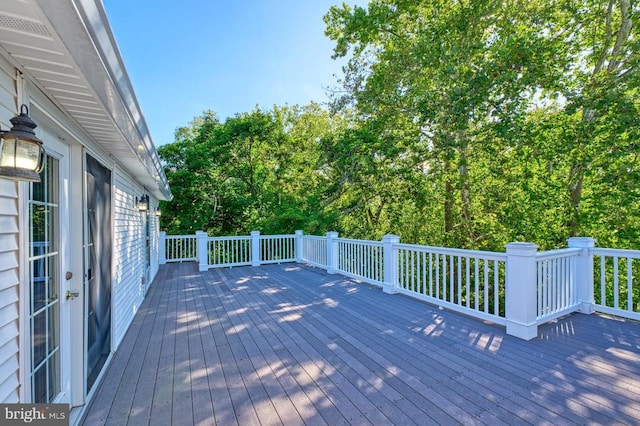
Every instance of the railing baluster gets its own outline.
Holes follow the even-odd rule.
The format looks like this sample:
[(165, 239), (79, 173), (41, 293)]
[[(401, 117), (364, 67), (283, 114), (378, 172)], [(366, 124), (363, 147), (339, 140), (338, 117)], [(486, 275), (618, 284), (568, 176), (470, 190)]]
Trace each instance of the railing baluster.
[(411, 291), (415, 292), (416, 290), (415, 265), (414, 267), (414, 262), (415, 264), (414, 253), (415, 253), (412, 249), (411, 254), (411, 259), (410, 263), (411, 269), (410, 275), (411, 279)]
[(570, 258), (566, 258), (561, 259), (562, 278), (561, 281), (564, 285), (561, 285), (561, 307), (564, 307), (568, 305), (568, 285), (570, 284), (568, 272), (569, 270), (568, 263)]
[(494, 270), (494, 310), (493, 314), (498, 316), (499, 312), (499, 264), (497, 260), (493, 260)]
[(627, 310), (632, 311), (633, 309), (633, 292), (632, 269), (632, 258), (627, 257)]
[(466, 275), (465, 286), (466, 290), (465, 295), (466, 307), (469, 308), (470, 306), (470, 296), (471, 290), (470, 292), (471, 271), (471, 257), (467, 257), (466, 259), (466, 263), (465, 267), (466, 271)]
[(406, 289), (407, 284), (406, 280), (405, 271), (406, 254), (406, 250), (400, 250), (398, 253), (399, 259), (398, 264), (399, 268), (398, 277), (399, 286)]
[(456, 270), (455, 269), (454, 270), (455, 266), (454, 256), (450, 254), (449, 259), (449, 294), (448, 301), (452, 303), (455, 303), (455, 293), (453, 288), (455, 284), (455, 278), (454, 280)]
[(429, 262), (428, 266), (429, 278), (429, 289), (428, 293), (430, 297), (435, 297), (435, 290), (434, 288), (436, 279), (435, 275), (436, 263), (437, 263), (434, 259), (435, 254), (434, 253), (430, 251), (429, 254)]
[(489, 267), (488, 262), (485, 258), (484, 262), (484, 288), (482, 293), (483, 295), (483, 304), (484, 312), (488, 314), (489, 291), (488, 293), (489, 271)]
[(477, 310), (479, 309), (478, 305), (479, 289), (479, 259), (475, 257), (474, 262), (474, 270), (475, 274), (474, 279), (474, 292), (475, 290), (474, 299), (474, 303), (473, 307), (476, 311)]
[(457, 274), (457, 299), (456, 303), (459, 305), (463, 304), (462, 303), (462, 256), (459, 255), (457, 258), (458, 263)]
[(547, 314), (549, 311), (549, 288), (548, 265), (548, 261), (544, 261), (542, 266), (543, 268), (542, 280), (543, 290), (543, 297), (542, 314)]
[(605, 274), (606, 262), (606, 258), (604, 255), (600, 256), (601, 262), (600, 260), (601, 274), (601, 282), (600, 286), (601, 294), (601, 302), (602, 306), (607, 306), (606, 297), (606, 283)]
[(558, 261), (551, 261), (551, 287), (550, 285), (551, 293), (550, 295), (551, 299), (551, 312), (555, 312), (559, 306), (558, 301)]
[(537, 302), (538, 300), (537, 316), (540, 317), (543, 313), (543, 299), (544, 295), (543, 274), (543, 262), (537, 262), (537, 270), (538, 268), (537, 277)]
[(613, 272), (614, 292), (613, 294), (614, 298), (614, 308), (619, 309), (619, 276), (618, 257), (614, 255), (613, 260)]
[(435, 297), (436, 299), (440, 299), (440, 255), (436, 253), (435, 254), (435, 283), (434, 281), (435, 289)]

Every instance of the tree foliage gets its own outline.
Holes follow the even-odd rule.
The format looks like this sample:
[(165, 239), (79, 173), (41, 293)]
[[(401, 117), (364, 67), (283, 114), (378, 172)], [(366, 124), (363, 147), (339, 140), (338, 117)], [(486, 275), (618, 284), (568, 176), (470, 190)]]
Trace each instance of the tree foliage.
[(325, 184), (316, 166), (320, 155), (319, 140), (332, 126), (328, 113), (315, 104), (304, 107), (276, 107), (271, 111), (256, 110), (240, 114), (221, 123), (214, 113), (209, 112), (197, 118), (188, 127), (177, 129), (175, 142), (159, 148), (159, 153), (165, 164), (165, 169), (175, 198), (163, 206), (162, 226), (168, 233), (189, 234), (201, 229), (212, 235), (224, 235), (243, 234), (258, 228), (266, 233), (283, 233), (302, 228), (323, 233), (331, 221), (318, 205)]
[[(425, 236), (429, 243), (467, 247), (500, 249), (508, 240), (531, 240), (546, 248), (562, 245), (568, 236), (584, 234), (625, 246), (632, 246), (638, 235), (638, 222), (628, 209), (636, 204), (637, 168), (635, 161), (638, 136), (637, 73), (638, 40), (632, 24), (639, 7), (626, 0), (612, 1), (437, 1), (373, 0), (367, 8), (333, 7), (325, 17), (327, 33), (336, 43), (335, 56), (353, 55), (343, 80), (344, 94), (334, 100), (337, 109), (347, 106), (359, 112), (358, 119), (379, 129), (381, 143), (401, 149), (388, 162), (394, 169), (420, 166), (435, 183), (423, 189), (428, 200), (441, 206), (440, 229), (433, 227)], [(614, 237), (610, 230), (624, 228), (624, 238)], [(420, 159), (408, 165), (405, 158)]]
[(335, 42), (334, 56), (349, 59), (328, 111), (318, 105), (275, 107), (269, 111), (257, 109), (222, 121), (209, 112), (176, 132), (176, 142), (159, 148), (176, 199), (163, 206), (162, 226), (170, 233), (193, 233), (198, 228), (217, 235), (244, 233), (254, 229), (267, 233), (282, 233), (300, 229), (317, 234), (333, 229), (349, 237), (377, 239), (388, 233), (398, 234), (406, 242), (496, 250), (501, 250), (508, 241), (533, 241), (543, 249), (564, 246), (567, 236), (580, 235), (596, 236), (600, 245), (635, 249), (640, 235), (640, 169), (637, 162), (640, 125), (638, 110), (638, 36), (634, 24), (640, 8), (631, 0), (534, 0), (526, 1), (468, 0), (459, 1), (373, 0), (365, 7), (333, 6), (325, 16), (327, 36)]

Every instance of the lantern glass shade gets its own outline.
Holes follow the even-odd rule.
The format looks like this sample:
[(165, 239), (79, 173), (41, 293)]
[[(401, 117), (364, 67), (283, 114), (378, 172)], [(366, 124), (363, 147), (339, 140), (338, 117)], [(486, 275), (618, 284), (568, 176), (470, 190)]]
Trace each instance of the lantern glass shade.
[(156, 216), (159, 217), (161, 216), (161, 210), (158, 208), (156, 208), (155, 213)]
[(27, 107), (23, 104), (20, 115), (11, 119), (13, 126), (10, 131), (2, 131), (0, 134), (0, 176), (6, 178), (23, 181), (40, 182), (40, 173), (44, 165), (45, 152), (41, 140), (37, 138), (33, 130), (37, 125), (29, 118)]
[(139, 211), (144, 211), (144, 212), (148, 211), (149, 207), (149, 198), (146, 194), (137, 199), (137, 207)]

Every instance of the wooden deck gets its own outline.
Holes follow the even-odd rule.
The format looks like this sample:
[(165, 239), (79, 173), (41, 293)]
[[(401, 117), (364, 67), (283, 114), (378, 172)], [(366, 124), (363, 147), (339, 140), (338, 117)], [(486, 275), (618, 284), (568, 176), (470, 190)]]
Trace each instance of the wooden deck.
[(640, 324), (601, 316), (576, 314), (540, 328), (539, 338), (527, 342), (505, 335), (504, 330), (403, 296), (384, 294), (380, 289), (316, 269), (293, 264), (215, 270), (199, 273), (194, 262), (162, 266), (149, 294), (115, 356), (85, 415), (84, 425), (174, 425), (369, 424), (377, 425), (476, 424), (640, 424)]

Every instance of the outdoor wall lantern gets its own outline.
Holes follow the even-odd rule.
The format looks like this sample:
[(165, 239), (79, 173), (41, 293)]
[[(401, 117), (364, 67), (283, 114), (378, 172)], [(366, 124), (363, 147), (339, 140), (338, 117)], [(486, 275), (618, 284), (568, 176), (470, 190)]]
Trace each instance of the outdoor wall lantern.
[(136, 198), (136, 204), (139, 211), (143, 212), (147, 212), (149, 209), (149, 197), (146, 193), (139, 198)]
[(20, 114), (9, 120), (13, 125), (10, 130), (0, 130), (0, 177), (6, 178), (19, 181), (36, 182), (40, 182), (40, 173), (44, 166), (45, 153), (42, 142), (35, 134), (34, 129), (38, 126), (29, 116), (29, 111), (27, 106), (23, 104), (20, 109)]
[(156, 206), (155, 215), (155, 216), (160, 217), (161, 215), (161, 211), (158, 206), (157, 208)]

